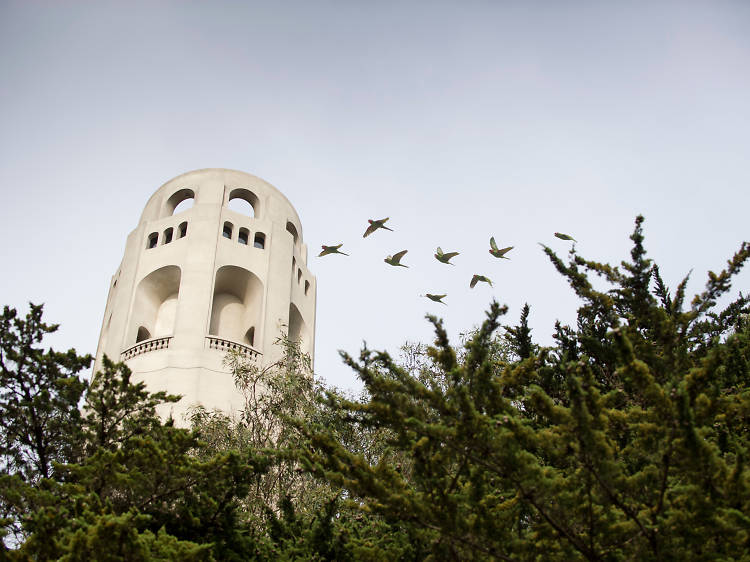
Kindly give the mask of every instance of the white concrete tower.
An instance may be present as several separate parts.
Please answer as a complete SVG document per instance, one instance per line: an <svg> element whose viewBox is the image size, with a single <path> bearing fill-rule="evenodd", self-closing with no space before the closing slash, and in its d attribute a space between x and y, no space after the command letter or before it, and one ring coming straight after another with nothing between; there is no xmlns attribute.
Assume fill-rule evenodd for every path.
<svg viewBox="0 0 750 562"><path fill-rule="evenodd" d="M228 349L236 349L265 365L279 358L281 349L273 344L283 328L313 357L316 295L316 280L307 268L307 248L302 239L301 221L291 203L272 185L247 173L223 169L205 169L185 173L163 184L147 202L137 227L128 237L122 263L112 278L97 351L94 373L100 370L103 356L127 362L136 381L145 381L151 391L164 390L184 397L170 409L177 422L192 404L232 412L242 404L229 371L221 364Z"/></svg>

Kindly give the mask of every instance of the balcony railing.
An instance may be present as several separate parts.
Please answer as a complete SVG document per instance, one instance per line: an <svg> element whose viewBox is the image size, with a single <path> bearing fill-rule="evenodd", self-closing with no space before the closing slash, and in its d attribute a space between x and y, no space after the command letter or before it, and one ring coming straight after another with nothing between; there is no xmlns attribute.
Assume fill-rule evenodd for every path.
<svg viewBox="0 0 750 562"><path fill-rule="evenodd" d="M233 341L213 336L207 336L206 339L207 344L210 349L215 349L226 352L230 351L234 351L238 352L244 356L251 358L255 358L261 355L261 353L250 346Z"/></svg>
<svg viewBox="0 0 750 562"><path fill-rule="evenodd" d="M140 342L122 352L120 360L125 361L142 354L161 349L165 349L169 347L170 340L172 339L172 336L154 338Z"/></svg>

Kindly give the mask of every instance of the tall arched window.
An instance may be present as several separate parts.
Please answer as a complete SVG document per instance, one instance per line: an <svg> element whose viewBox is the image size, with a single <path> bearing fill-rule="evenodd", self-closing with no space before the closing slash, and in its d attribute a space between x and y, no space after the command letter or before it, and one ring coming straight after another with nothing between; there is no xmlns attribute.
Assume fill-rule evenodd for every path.
<svg viewBox="0 0 750 562"><path fill-rule="evenodd" d="M288 334L289 339L294 342L299 342L301 351L309 354L310 340L310 335L308 327L295 304L291 303L289 309Z"/></svg>
<svg viewBox="0 0 750 562"><path fill-rule="evenodd" d="M265 243L265 234L261 232L257 232L255 235L254 240L254 246L255 248L264 249Z"/></svg>
<svg viewBox="0 0 750 562"><path fill-rule="evenodd" d="M179 267L172 265L155 270L142 279L137 285L128 338L129 342L137 342L148 339L172 335L174 328L180 284L181 272Z"/></svg>
<svg viewBox="0 0 750 562"><path fill-rule="evenodd" d="M150 249L156 247L158 242L158 233L154 232L149 235L147 241L147 249Z"/></svg>
<svg viewBox="0 0 750 562"><path fill-rule="evenodd" d="M188 223L187 222L183 222L179 225L178 229L179 233L179 238L182 238L186 236L188 227Z"/></svg>
<svg viewBox="0 0 750 562"><path fill-rule="evenodd" d="M169 227L171 228L167 228L164 232L162 244L167 244L171 242L173 238L173 228Z"/></svg>
<svg viewBox="0 0 750 562"><path fill-rule="evenodd" d="M222 266L216 273L209 331L210 335L238 342L247 342L247 338L251 336L254 342L255 330L260 324L262 308L263 284L257 276L244 268L233 266Z"/></svg>
<svg viewBox="0 0 750 562"><path fill-rule="evenodd" d="M238 234L238 243L245 245L248 245L249 236L249 232L248 229L244 228L240 228Z"/></svg>
<svg viewBox="0 0 750 562"><path fill-rule="evenodd" d="M136 343L150 339L151 339L151 336L149 330L143 326L140 326L138 329L136 339Z"/></svg>
<svg viewBox="0 0 750 562"><path fill-rule="evenodd" d="M259 210L259 199L253 192L245 188L235 188L230 191L228 199L227 207L246 216L257 218L260 216Z"/></svg>
<svg viewBox="0 0 750 562"><path fill-rule="evenodd" d="M175 192L167 201L165 205L163 216L168 216L180 213L192 207L194 202L195 194L192 189L184 188Z"/></svg>
<svg viewBox="0 0 750 562"><path fill-rule="evenodd" d="M233 225L229 222L225 222L223 226L222 235L224 237L230 239L232 238L233 229Z"/></svg>
<svg viewBox="0 0 750 562"><path fill-rule="evenodd" d="M290 222L292 221L288 221L286 225L286 230L292 235L295 246L296 245L298 241L298 233L296 227Z"/></svg>
<svg viewBox="0 0 750 562"><path fill-rule="evenodd" d="M246 333L245 336L245 343L246 343L251 346L254 346L255 328L253 325Z"/></svg>

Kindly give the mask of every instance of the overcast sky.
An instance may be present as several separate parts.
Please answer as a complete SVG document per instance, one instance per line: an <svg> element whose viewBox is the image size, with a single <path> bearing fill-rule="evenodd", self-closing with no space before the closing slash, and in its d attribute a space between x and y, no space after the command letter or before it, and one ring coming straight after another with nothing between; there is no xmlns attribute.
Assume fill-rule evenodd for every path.
<svg viewBox="0 0 750 562"><path fill-rule="evenodd" d="M395 353L405 340L429 341L432 334L424 313L441 314L453 337L479 323L492 297L510 306L508 322L515 322L524 301L532 305L531 323L538 341L548 344L554 321L573 322L577 302L536 244L544 241L564 254L570 245L552 237L554 230L573 234L586 258L615 262L627 257L634 216L645 214L646 246L672 287L693 268L692 292L702 289L708 269L719 270L743 240L750 240L750 2L665 2L371 2L49 2L0 0L0 228L1 249L0 302L26 310L26 301L44 302L47 320L63 324L54 346L95 353L110 278L122 259L125 241L151 194L165 181L190 170L208 167L234 168L258 175L284 192L298 211L310 253L309 267L318 280L315 372L338 386L357 387L354 375L339 361L338 348L356 354L363 343ZM387 217L394 230L362 239L367 219ZM491 234L503 245L514 245L510 260L497 260L487 253ZM321 244L341 243L352 256L315 257ZM461 252L450 268L431 257L437 247ZM391 269L382 258L403 248L409 268ZM496 287L467 287L473 272L490 276ZM449 294L443 307L418 296L424 292ZM750 275L745 271L734 289L748 290Z"/></svg>

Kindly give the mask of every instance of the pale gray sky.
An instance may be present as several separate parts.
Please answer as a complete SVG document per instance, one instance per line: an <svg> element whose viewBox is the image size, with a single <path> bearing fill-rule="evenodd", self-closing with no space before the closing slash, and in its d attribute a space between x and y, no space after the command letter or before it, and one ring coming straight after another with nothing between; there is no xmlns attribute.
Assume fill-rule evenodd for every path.
<svg viewBox="0 0 750 562"><path fill-rule="evenodd" d="M672 287L692 268L694 292L702 287L708 269L718 270L750 233L750 2L402 2L0 2L0 236L3 242L0 302L25 309L27 300L46 303L46 319L63 324L55 346L95 352L109 280L121 259L126 236L136 225L145 201L164 181L189 170L222 166L256 174L279 188L298 209L318 286L316 372L339 386L355 387L354 375L340 363L336 349L357 353L362 341L395 352L404 340L430 340L425 312L441 314L453 336L479 323L492 296L511 307L508 322L515 321L524 302L530 302L535 336L547 343L555 319L571 322L578 304L536 244L541 240L565 253L569 245L552 237L554 230L573 233L587 258L617 262L626 256L634 215L644 213L647 247ZM387 216L395 231L361 239L367 219ZM503 245L514 245L510 261L493 259L487 251L491 234ZM340 242L352 257L314 258L320 245ZM451 269L431 257L437 246L462 252ZM411 269L392 269L381 260L401 248ZM474 272L490 275L496 287L467 288ZM417 296L423 292L448 293L447 308ZM748 290L750 275L744 272L736 289Z"/></svg>

